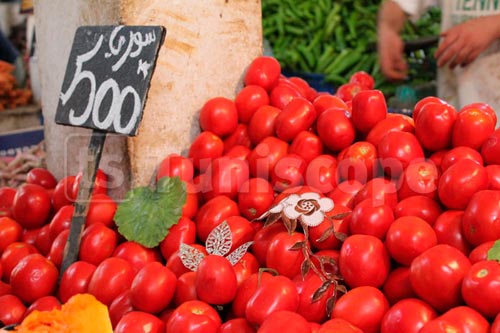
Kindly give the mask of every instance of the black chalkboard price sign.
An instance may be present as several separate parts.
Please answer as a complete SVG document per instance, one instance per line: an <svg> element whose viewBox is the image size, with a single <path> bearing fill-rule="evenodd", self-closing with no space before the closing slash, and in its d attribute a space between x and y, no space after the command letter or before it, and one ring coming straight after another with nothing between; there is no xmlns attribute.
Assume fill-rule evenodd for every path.
<svg viewBox="0 0 500 333"><path fill-rule="evenodd" d="M81 235L88 210L88 205L106 136L108 132L133 136L137 135L138 127L141 120L149 86L156 62L156 58L166 32L162 26L82 26L76 30L61 90L55 118L55 123L92 129L88 150L88 155L75 206L61 269L61 275L72 262L77 261Z"/></svg>

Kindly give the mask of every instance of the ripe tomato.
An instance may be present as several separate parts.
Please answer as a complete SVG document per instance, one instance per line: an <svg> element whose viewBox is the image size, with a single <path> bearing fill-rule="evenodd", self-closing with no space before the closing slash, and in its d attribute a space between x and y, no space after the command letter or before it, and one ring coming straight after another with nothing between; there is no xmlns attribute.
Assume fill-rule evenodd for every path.
<svg viewBox="0 0 500 333"><path fill-rule="evenodd" d="M12 208L15 195L17 190L13 188L9 187L1 187L0 190L0 217L6 216L7 217L12 217Z"/></svg>
<svg viewBox="0 0 500 333"><path fill-rule="evenodd" d="M329 149L333 151L340 151L351 145L354 141L356 133L355 128L345 109L334 107L323 112L317 117L316 130L324 145Z"/></svg>
<svg viewBox="0 0 500 333"><path fill-rule="evenodd" d="M496 119L493 118L491 113L484 108L468 105L459 110L452 132L452 145L455 147L464 146L479 150L483 144L494 131L496 124Z"/></svg>
<svg viewBox="0 0 500 333"><path fill-rule="evenodd" d="M114 216L117 209L117 203L110 197L106 194L101 193L97 193L92 195L91 197L85 224L87 227L95 223L101 223L108 227L114 227Z"/></svg>
<svg viewBox="0 0 500 333"><path fill-rule="evenodd" d="M130 296L131 292L130 290L126 290L118 295L112 302L108 308L109 316L111 321L112 327L116 327L118 323L125 314L134 310Z"/></svg>
<svg viewBox="0 0 500 333"><path fill-rule="evenodd" d="M321 193L325 194L329 193L334 190L337 186L337 160L332 156L328 154L322 154L312 159L307 165L304 175L304 184L318 189Z"/></svg>
<svg viewBox="0 0 500 333"><path fill-rule="evenodd" d="M318 225L313 227L309 227L309 242L314 249L321 250L336 250L340 249L341 241L335 233L348 235L350 220L346 217L339 219L333 219L332 217L338 214L349 213L350 209L340 204L335 204L333 209L325 214L328 216ZM326 231L333 227L335 234L329 231ZM327 232L328 237L322 237Z"/></svg>
<svg viewBox="0 0 500 333"><path fill-rule="evenodd" d="M350 290L338 299L333 309L332 318L341 318L360 328L364 333L374 333L379 332L383 317L389 308L389 304L383 293L378 289L372 286L360 286Z"/></svg>
<svg viewBox="0 0 500 333"><path fill-rule="evenodd" d="M276 117L275 124L275 132L277 137L283 141L290 142L302 131L308 130L313 124L317 116L313 104L304 98L298 97L291 100Z"/></svg>
<svg viewBox="0 0 500 333"><path fill-rule="evenodd" d="M382 319L381 329L381 333L399 332L414 333L418 333L421 328L428 322L437 317L437 313L430 305L419 299L413 298L407 298L409 299L404 299L391 306Z"/></svg>
<svg viewBox="0 0 500 333"><path fill-rule="evenodd" d="M160 250L162 255L165 260L169 258L174 252L178 250L181 243L190 244L195 242L196 238L196 227L195 223L191 220L185 217L181 217L176 224L171 227L170 228L165 238L161 241L160 245ZM135 243L139 246L142 245Z"/></svg>
<svg viewBox="0 0 500 333"><path fill-rule="evenodd" d="M269 92L277 83L280 77L281 73L281 66L279 62L274 57L268 56L259 56L254 59L249 66L245 74L244 79L244 83L246 86L251 85L256 85L260 86Z"/></svg>
<svg viewBox="0 0 500 333"><path fill-rule="evenodd" d="M357 141L342 151L342 156L338 158L338 173L341 180L357 180L365 184L366 182L379 174L379 169L380 167L378 157L377 148L372 144L366 141Z"/></svg>
<svg viewBox="0 0 500 333"><path fill-rule="evenodd" d="M68 240L70 231L69 229L65 229L58 235L56 237L53 241L51 245L49 253L46 257L51 261L59 268L60 268L63 260L64 254L64 250Z"/></svg>
<svg viewBox="0 0 500 333"><path fill-rule="evenodd" d="M432 226L435 222L439 215L444 211L438 202L426 196L422 195L414 195L399 201L397 205L394 208L394 214L395 218L406 216L415 216L420 218L424 220Z"/></svg>
<svg viewBox="0 0 500 333"><path fill-rule="evenodd" d="M12 209L14 219L26 229L34 229L40 227L47 222L51 209L51 202L50 197L46 189L39 185L26 183L20 187L19 187L14 198Z"/></svg>
<svg viewBox="0 0 500 333"><path fill-rule="evenodd" d="M388 229L385 244L392 259L396 260L398 263L409 266L416 257L437 244L437 237L431 225L421 218L414 216L405 216L397 218Z"/></svg>
<svg viewBox="0 0 500 333"><path fill-rule="evenodd" d="M266 90L262 86L256 85L247 85L241 89L238 93L235 98L235 104L237 109L239 122L245 124L249 124L250 120L256 111L261 107L270 103L269 96Z"/></svg>
<svg viewBox="0 0 500 333"><path fill-rule="evenodd" d="M77 196L77 192L74 191L74 187L76 176L72 175L69 175L59 180L57 184L52 193L51 201L54 211L58 211L62 207L66 205L72 205L75 200Z"/></svg>
<svg viewBox="0 0 500 333"><path fill-rule="evenodd" d="M352 82L360 84L363 88L364 89L368 90L372 90L373 89L375 85L375 81L373 77L368 73L364 71L357 71L350 76L349 81L350 82Z"/></svg>
<svg viewBox="0 0 500 333"><path fill-rule="evenodd" d="M51 189L55 188L57 184L57 180L51 172L44 168L34 168L29 170L26 176L26 183L37 184L47 189Z"/></svg>
<svg viewBox="0 0 500 333"><path fill-rule="evenodd" d="M420 111L414 118L415 122L415 134L424 149L430 151L436 151L448 148L451 144L453 126L457 117L457 113L453 106L446 103L434 102L430 102L423 105Z"/></svg>
<svg viewBox="0 0 500 333"><path fill-rule="evenodd" d="M488 190L483 190L473 194L464 212L462 223L463 231L465 238L471 245L476 246L487 241L500 239L500 227L497 221L497 217L500 212L500 191Z"/></svg>
<svg viewBox="0 0 500 333"><path fill-rule="evenodd" d="M500 128L497 128L486 140L481 147L480 151L484 161L486 165L496 164L500 164Z"/></svg>
<svg viewBox="0 0 500 333"><path fill-rule="evenodd" d="M190 271L190 269L184 266L184 265L181 260L179 255L180 255L179 251L175 251L167 260L166 265L177 277L179 277L183 274ZM206 255L207 253L205 246L204 246L200 244L192 243L194 244L187 244L195 248L201 252Z"/></svg>
<svg viewBox="0 0 500 333"><path fill-rule="evenodd" d="M276 118L281 111L282 110L278 108L270 105L265 105L258 108L252 116L248 125L247 131L252 144L256 145L260 142L265 138L269 136L273 136L275 132L275 126Z"/></svg>
<svg viewBox="0 0 500 333"><path fill-rule="evenodd" d="M245 318L245 314L246 308L248 301L254 294L258 287L264 283L268 280L274 276L267 271L263 270L263 271L253 273L245 280L239 285L236 294L232 303L231 304L231 310L235 317Z"/></svg>
<svg viewBox="0 0 500 333"><path fill-rule="evenodd" d="M237 203L224 195L220 195L211 199L200 207L195 219L197 235L202 242L205 242L210 232L229 216L240 215Z"/></svg>
<svg viewBox="0 0 500 333"><path fill-rule="evenodd" d="M217 333L222 323L222 321L217 311L210 305L202 301L196 300L192 300L184 303L177 307L171 314L166 323L166 332L187 333Z"/></svg>
<svg viewBox="0 0 500 333"><path fill-rule="evenodd" d="M229 135L225 137L223 141L224 145L224 150L223 152L225 156L229 151L236 146L241 146L250 147L251 143L248 131L248 126L245 124L239 123L234 131Z"/></svg>
<svg viewBox="0 0 500 333"><path fill-rule="evenodd" d="M352 100L352 121L356 129L360 132L366 134L379 122L386 118L387 114L387 107L384 95L380 90L362 90L355 95Z"/></svg>
<svg viewBox="0 0 500 333"><path fill-rule="evenodd" d="M389 302L392 305L403 299L417 298L417 296L413 290L410 280L410 268L407 266L399 266L394 268L390 271L388 276L381 289Z"/></svg>
<svg viewBox="0 0 500 333"><path fill-rule="evenodd" d="M458 146L460 147L455 147L445 152L442 158L440 165L441 171L443 172L448 169L448 167L455 163L459 160L464 159L469 159L474 161L480 165L483 165L483 159L480 153L476 150L472 148L464 146Z"/></svg>
<svg viewBox="0 0 500 333"><path fill-rule="evenodd" d="M433 225L433 228L436 234L438 243L441 244L447 244L452 246L458 249L466 255L468 255L471 250L471 245L467 241L464 236L462 229L462 220L464 215L464 211L460 210L447 210L440 214Z"/></svg>
<svg viewBox="0 0 500 333"><path fill-rule="evenodd" d="M165 323L161 319L156 316L149 313L144 312L140 311L131 311L124 314L123 316L118 322L114 330L114 333L126 333L130 332L143 333L161 333L165 332Z"/></svg>
<svg viewBox="0 0 500 333"><path fill-rule="evenodd" d="M177 176L182 180L186 182L193 182L194 168L192 160L183 156L178 154L173 153L168 155L159 163L157 172L156 173L156 179L157 181L163 177L167 176L169 177L173 177Z"/></svg>
<svg viewBox="0 0 500 333"><path fill-rule="evenodd" d="M156 248L148 248L134 241L124 241L117 246L114 251L112 255L114 257L122 258L128 261L135 269L137 271L139 270L147 264L153 262L157 262L161 261L160 249Z"/></svg>
<svg viewBox="0 0 500 333"><path fill-rule="evenodd" d="M277 161L274 167L271 172L271 183L275 191L280 193L288 189L303 185L304 181L304 175L306 168L307 163L302 157L296 154L287 153Z"/></svg>
<svg viewBox="0 0 500 333"><path fill-rule="evenodd" d="M49 311L55 309L61 309L61 304L57 297L50 295L46 296L44 296L36 300L32 303L30 305L27 309L25 313L24 317L28 316L31 312L35 311Z"/></svg>
<svg viewBox="0 0 500 333"><path fill-rule="evenodd" d="M322 285L324 281L314 272L311 269L308 274L303 278L301 274L297 275L293 280L296 286L299 296L299 305L296 312L308 321L322 323L327 319L327 301L333 294L334 290L334 286L330 285L317 301L313 301L314 294Z"/></svg>
<svg viewBox="0 0 500 333"><path fill-rule="evenodd" d="M333 318L324 322L317 331L316 333L327 333L331 332L346 333L363 333L362 330L346 320L341 318Z"/></svg>
<svg viewBox="0 0 500 333"><path fill-rule="evenodd" d="M419 333L439 333L462 332L487 333L489 332L489 323L484 317L472 308L465 306L457 306L440 315L427 323L420 329Z"/></svg>
<svg viewBox="0 0 500 333"><path fill-rule="evenodd" d="M293 311L283 310L271 313L262 323L259 328L257 332L263 333L285 332L290 333L310 333L311 331L308 321L302 316L298 313Z"/></svg>
<svg viewBox="0 0 500 333"><path fill-rule="evenodd" d="M303 98L297 86L289 81L288 79L281 79L276 85L270 92L270 105L279 109L282 110L286 107L286 105L296 98Z"/></svg>
<svg viewBox="0 0 500 333"><path fill-rule="evenodd" d="M378 287L382 286L390 270L390 260L389 255L384 245L380 239L374 236L370 235L355 234L347 237L343 243L340 250L340 255L338 264L340 272L346 284L352 288L362 286L371 286Z"/></svg>
<svg viewBox="0 0 500 333"><path fill-rule="evenodd" d="M419 195L426 196L432 199L438 199L438 193L437 191L439 178L441 174L437 165L430 160L417 160L413 161L410 161L406 168L401 174L398 180L398 197L400 201L410 196Z"/></svg>
<svg viewBox="0 0 500 333"><path fill-rule="evenodd" d="M201 261L196 272L195 286L197 295L200 300L210 304L219 305L230 303L235 297L237 289L237 281L235 272L232 265L227 258L219 255L206 255Z"/></svg>
<svg viewBox="0 0 500 333"><path fill-rule="evenodd" d="M445 101L437 97L433 96L427 96L417 101L417 102L414 106L412 114L413 119L416 119L421 111L424 105L429 104L427 103L447 104Z"/></svg>
<svg viewBox="0 0 500 333"><path fill-rule="evenodd" d="M495 190L500 190L500 165L489 165L485 167L485 168L488 174L489 181L489 185L488 189Z"/></svg>
<svg viewBox="0 0 500 333"><path fill-rule="evenodd" d="M341 85L337 88L334 95L340 98L345 102L351 102L356 94L357 94L364 89L359 83L355 82L348 82Z"/></svg>
<svg viewBox="0 0 500 333"><path fill-rule="evenodd" d="M323 153L323 144L320 139L317 135L310 131L301 131L296 135L291 144L289 152L292 154L296 154L300 156L304 159L306 163L310 163L309 162Z"/></svg>
<svg viewBox="0 0 500 333"><path fill-rule="evenodd" d="M93 273L88 285L88 293L92 294L101 302L109 306L114 299L122 292L128 288L129 290L136 273L134 267L129 262L124 259L115 257L110 257L101 262Z"/></svg>
<svg viewBox="0 0 500 333"><path fill-rule="evenodd" d="M55 239L59 233L65 230L70 228L71 223L74 211L74 205L65 205L58 210L52 218L49 224L48 231L49 229L49 238L51 241Z"/></svg>
<svg viewBox="0 0 500 333"><path fill-rule="evenodd" d="M305 258L304 253L300 250L291 249L296 243L305 241L305 237L303 233L298 232L294 232L291 234L288 232L280 232L273 237L269 244L266 257L266 265L268 268L275 269L278 273L291 279L301 272L301 266Z"/></svg>
<svg viewBox="0 0 500 333"><path fill-rule="evenodd" d="M249 277L253 274L258 272L260 268L259 262L254 255L250 252L246 252L241 258L233 267L236 276L237 282L238 287Z"/></svg>
<svg viewBox="0 0 500 333"><path fill-rule="evenodd" d="M494 260L482 260L473 264L465 275L462 284L461 290L462 296L466 304L476 310L487 318L492 319L500 312L500 291L498 287L500 279L500 264Z"/></svg>
<svg viewBox="0 0 500 333"><path fill-rule="evenodd" d="M451 246L444 244L439 244L421 253L411 262L410 269L410 282L416 294L422 299L434 307L437 311L442 312L450 309L461 304L461 285L463 278L471 265L469 259L459 250Z"/></svg>
<svg viewBox="0 0 500 333"><path fill-rule="evenodd" d="M352 211L349 221L349 232L352 234L359 234L372 235L384 241L387 231L394 220L393 208L386 204L370 199L365 199L356 205Z"/></svg>
<svg viewBox="0 0 500 333"><path fill-rule="evenodd" d="M38 253L37 248L33 245L23 242L14 242L7 245L2 254L0 259L0 263L2 268L2 279L9 284L12 271L19 262L25 257L31 254Z"/></svg>
<svg viewBox="0 0 500 333"><path fill-rule="evenodd" d="M278 160L279 160L288 153L289 147L288 143L273 136L265 137L258 145L256 145L249 155L248 159L250 170L250 175L253 177L258 177L266 179L269 179L270 176Z"/></svg>
<svg viewBox="0 0 500 333"><path fill-rule="evenodd" d="M226 321L220 326L218 333L255 333L256 331L248 322L245 318L234 318Z"/></svg>
<svg viewBox="0 0 500 333"><path fill-rule="evenodd" d="M396 131L400 131L414 133L414 128L415 128L413 119L408 116L400 114L390 114L385 118L374 125L368 133L366 137L366 141L372 144L377 147L379 143L386 134L390 132Z"/></svg>
<svg viewBox="0 0 500 333"><path fill-rule="evenodd" d="M222 138L223 138L234 132L238 124L238 111L234 102L226 97L219 96L212 98L205 102L200 111L199 121L202 131L209 131Z"/></svg>
<svg viewBox="0 0 500 333"><path fill-rule="evenodd" d="M471 251L470 252L468 256L471 263L472 264L482 260L488 260L488 254L490 250L493 246L495 244L496 240L494 241L489 241L482 243L478 246L477 246Z"/></svg>
<svg viewBox="0 0 500 333"><path fill-rule="evenodd" d="M107 194L108 188L108 178L107 174L100 169L97 169L93 186L92 195L97 194ZM83 173L79 172L76 176L74 180L73 187L72 189L73 193L70 197L76 198L78 194ZM87 186L90 184L86 184Z"/></svg>
<svg viewBox="0 0 500 333"><path fill-rule="evenodd" d="M13 293L26 303L31 303L44 296L51 295L56 289L59 272L55 265L49 260L40 254L38 252L27 256L20 260L18 264L14 268L11 273L10 282Z"/></svg>
<svg viewBox="0 0 500 333"><path fill-rule="evenodd" d="M118 236L117 232L100 222L97 222L85 227L82 234L79 253L79 259L88 262L97 266L105 259L112 255L118 243Z"/></svg>
<svg viewBox="0 0 500 333"><path fill-rule="evenodd" d="M299 295L295 286L292 280L282 275L278 275L270 278L260 284L255 291L255 292L248 300L245 311L245 315L248 321L254 325L261 325L265 319L275 312L284 310L291 311L296 311L299 305Z"/></svg>
<svg viewBox="0 0 500 333"><path fill-rule="evenodd" d="M77 261L68 266L68 267L63 273L61 277L57 291L57 295L61 301L61 302L66 303L70 298L76 294L81 293L86 293L90 279L96 268L96 266L87 262L81 261Z"/></svg>
<svg viewBox="0 0 500 333"><path fill-rule="evenodd" d="M313 99L313 105L315 108L318 116L323 112L327 110L328 109L335 107L339 107L343 109L347 109L347 105L346 104L342 99L337 96L329 94L322 94Z"/></svg>
<svg viewBox="0 0 500 333"><path fill-rule="evenodd" d="M469 159L462 159L464 160L459 160L450 166L441 176L438 183L438 195L443 205L450 209L465 209L474 194L479 191L488 189L488 175L484 167Z"/></svg>
<svg viewBox="0 0 500 333"><path fill-rule="evenodd" d="M276 223L269 226L264 227L257 231L254 236L253 242L251 246L251 251L255 256L259 262L261 266L266 264L266 260L267 254L269 247L271 241L278 233L286 231L285 226L281 223Z"/></svg>
<svg viewBox="0 0 500 333"><path fill-rule="evenodd" d="M224 148L224 144L221 138L215 134L209 131L203 131L196 137L189 147L188 156L192 161L195 168L201 172L204 172L209 165L212 160L223 155Z"/></svg>
<svg viewBox="0 0 500 333"><path fill-rule="evenodd" d="M4 325L10 325L19 324L23 319L27 309L22 300L16 296L12 294L7 294L9 295L4 295L0 296L0 322Z"/></svg>
<svg viewBox="0 0 500 333"><path fill-rule="evenodd" d="M0 256L8 245L15 242L19 242L21 239L23 230L22 226L12 219L8 217L0 217Z"/></svg>
<svg viewBox="0 0 500 333"><path fill-rule="evenodd" d="M415 135L409 132L403 132L396 131L388 133L383 137L378 146L378 152L381 166L386 174L397 179L410 163L424 160L424 153L420 144Z"/></svg>
<svg viewBox="0 0 500 333"><path fill-rule="evenodd" d="M394 208L398 203L397 190L396 184L392 181L381 177L375 177L367 182L355 195L354 202L355 205L362 201L366 199L371 199L380 203L389 205Z"/></svg>
<svg viewBox="0 0 500 333"><path fill-rule="evenodd" d="M262 178L250 178L244 182L239 189L237 202L241 215L247 219L252 220L259 217L267 211L272 205L274 198L274 190L271 184L266 180Z"/></svg>
<svg viewBox="0 0 500 333"><path fill-rule="evenodd" d="M196 291L195 282L197 273L194 271L190 271L185 273L184 273L177 278L174 295L173 299L175 306L178 306L185 302L192 300L199 300Z"/></svg>
<svg viewBox="0 0 500 333"><path fill-rule="evenodd" d="M130 296L133 305L135 309L153 314L159 313L169 305L174 296L176 281L177 279L174 273L160 262L152 262L146 264L142 269L138 271L133 280L130 288L131 292Z"/></svg>
<svg viewBox="0 0 500 333"><path fill-rule="evenodd" d="M351 181L347 180L338 184L338 186L334 188L335 189L328 194L328 198L329 197L334 201L335 205L342 205L349 208L353 208L355 200L355 197L360 190L364 187L364 184L356 180Z"/></svg>
<svg viewBox="0 0 500 333"><path fill-rule="evenodd" d="M225 220L231 232L232 244L229 251L232 252L245 243L250 242L253 240L256 231L253 225L248 220L243 217L238 215L236 215L227 217Z"/></svg>
<svg viewBox="0 0 500 333"><path fill-rule="evenodd" d="M220 195L225 195L234 200L238 196L238 191L241 186L249 177L249 169L248 162L244 160L223 156L213 160L208 167L203 178L203 196L206 201Z"/></svg>

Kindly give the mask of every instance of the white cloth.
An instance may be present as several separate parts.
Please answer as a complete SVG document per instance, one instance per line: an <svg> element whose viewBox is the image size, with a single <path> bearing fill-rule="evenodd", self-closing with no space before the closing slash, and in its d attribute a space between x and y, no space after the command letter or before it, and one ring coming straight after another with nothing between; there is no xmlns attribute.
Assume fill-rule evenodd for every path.
<svg viewBox="0 0 500 333"><path fill-rule="evenodd" d="M493 108L500 120L500 41L496 41L472 63L465 67L458 67L452 70L446 67L438 69L437 82L438 96L456 107L458 110L465 105L476 102L486 102ZM500 2L496 0L486 0L482 1L472 0L393 0L409 15L412 20L416 20L431 6L440 6L442 10L441 30L446 30L454 25L476 17L500 13Z"/></svg>

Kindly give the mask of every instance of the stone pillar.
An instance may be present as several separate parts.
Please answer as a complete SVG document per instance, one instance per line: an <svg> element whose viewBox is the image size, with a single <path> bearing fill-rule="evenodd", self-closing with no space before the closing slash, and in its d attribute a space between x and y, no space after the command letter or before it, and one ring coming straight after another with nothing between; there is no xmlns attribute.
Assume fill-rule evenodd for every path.
<svg viewBox="0 0 500 333"><path fill-rule="evenodd" d="M107 140L101 163L101 168L112 176L112 191L118 198L131 186L145 185L152 179L157 165L169 153L186 153L190 143L199 132L197 119L199 111L205 101L216 96L234 98L241 87L243 74L250 62L262 53L261 0L99 0L34 0L38 54L42 89L42 106L45 119L48 167L58 178L78 172L80 161L79 156L83 153L88 141L89 130L64 127L53 122L60 90L75 30L80 25L124 24L129 25L163 25L167 30L165 42L160 50L138 136L129 138L111 134Z"/></svg>

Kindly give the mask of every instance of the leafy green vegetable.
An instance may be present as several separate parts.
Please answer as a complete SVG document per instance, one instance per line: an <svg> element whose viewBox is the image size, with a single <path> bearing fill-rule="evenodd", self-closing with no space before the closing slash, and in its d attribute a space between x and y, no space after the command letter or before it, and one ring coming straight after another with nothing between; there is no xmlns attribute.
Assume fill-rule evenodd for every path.
<svg viewBox="0 0 500 333"><path fill-rule="evenodd" d="M137 187L128 192L124 201L120 203L115 215L115 220L120 234L130 241L134 241L151 248L157 246L166 236L170 227L176 224L181 216L183 206L186 200L186 190L184 182L178 177L163 177L157 182L156 187Z"/></svg>
<svg viewBox="0 0 500 333"><path fill-rule="evenodd" d="M499 262L500 262L500 240L497 240L489 250L487 255L487 259L490 260L495 260Z"/></svg>

